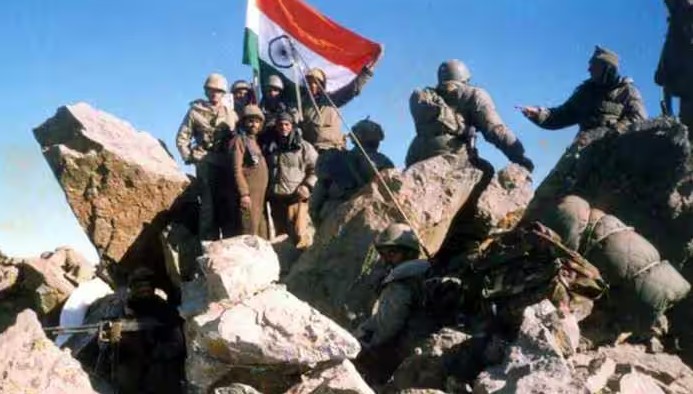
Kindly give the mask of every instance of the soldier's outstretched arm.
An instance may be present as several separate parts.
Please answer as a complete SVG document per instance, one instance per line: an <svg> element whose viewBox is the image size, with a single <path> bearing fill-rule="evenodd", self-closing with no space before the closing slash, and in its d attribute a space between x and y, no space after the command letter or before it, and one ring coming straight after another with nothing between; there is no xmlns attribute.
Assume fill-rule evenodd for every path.
<svg viewBox="0 0 693 394"><path fill-rule="evenodd" d="M413 295L412 291L405 283L399 282L394 282L387 285L382 291L378 300L377 309L372 317L373 323L373 335L369 343L372 346L377 346L384 343L393 338L403 330L410 316L413 301Z"/></svg>
<svg viewBox="0 0 693 394"><path fill-rule="evenodd" d="M192 141L192 118L189 110L185 116L181 124L177 133L176 140L176 145L183 161L187 164L190 162L192 150L191 151Z"/></svg>
<svg viewBox="0 0 693 394"><path fill-rule="evenodd" d="M368 67L364 67L356 78L354 79L348 84L336 91L330 94L330 98L338 108L346 104L359 94L367 82L372 78L373 74L372 70Z"/></svg>
<svg viewBox="0 0 693 394"><path fill-rule="evenodd" d="M480 130L485 140L487 141L503 152L506 157L512 162L519 164L526 168L531 172L534 167L533 163L525 156L524 146L515 135L503 122L496 110L493 102L489 94L484 89L477 89L474 98L474 104L475 110L472 114L472 125Z"/></svg>
<svg viewBox="0 0 693 394"><path fill-rule="evenodd" d="M582 91L580 87L561 105L551 108L541 108L537 116L529 119L538 126L545 129L554 130L561 129L579 123L579 110L582 100Z"/></svg>

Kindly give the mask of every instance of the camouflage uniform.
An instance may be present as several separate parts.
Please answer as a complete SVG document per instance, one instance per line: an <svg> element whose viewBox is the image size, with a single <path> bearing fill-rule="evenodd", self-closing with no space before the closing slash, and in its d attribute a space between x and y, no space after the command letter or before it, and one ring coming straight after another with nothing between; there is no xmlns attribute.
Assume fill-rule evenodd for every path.
<svg viewBox="0 0 693 394"><path fill-rule="evenodd" d="M298 247L308 247L310 242L308 231L308 201L297 194L298 187L305 186L309 191L313 189L317 180L315 169L317 158L317 153L311 145L300 138L300 131L294 129L286 138L281 137L273 130L274 137L267 145L263 146L269 168L270 180L268 197L277 234L288 234Z"/></svg>
<svg viewBox="0 0 693 394"><path fill-rule="evenodd" d="M618 58L614 53L598 46L591 60L603 59L613 71L609 81L596 82L591 79L584 81L564 104L553 108L540 108L538 115L529 119L544 129L559 129L578 124L580 129L575 141L579 143L589 140L588 134L591 130L603 127L609 127L620 133L624 133L632 123L644 120L647 116L641 96L631 79L618 76L617 72Z"/></svg>
<svg viewBox="0 0 693 394"><path fill-rule="evenodd" d="M442 94L445 100L456 112L462 116L467 127L472 127L481 132L484 139L500 150L510 161L522 165L532 172L533 164L526 158L524 148L521 142L503 122L496 110L493 101L490 96L484 89L466 84L454 83L453 88L447 90ZM441 93L441 86L437 89Z"/></svg>
<svg viewBox="0 0 693 394"><path fill-rule="evenodd" d="M310 97L308 92L304 92L302 99L303 111L303 120L301 124L304 139L313 145L319 153L325 150L336 149L340 150L345 148L345 139L341 132L342 124L337 109L345 105L361 92L363 87L373 75L369 68L364 68L360 74L351 82L338 90L328 94L329 99L324 94L320 94L315 97L316 107ZM323 79L322 83L325 87L324 73L322 73ZM329 104L331 100L337 108Z"/></svg>
<svg viewBox="0 0 693 394"><path fill-rule="evenodd" d="M223 151L223 146L232 136L238 118L234 111L222 105L215 108L208 102L204 100L196 100L191 103L188 111L179 129L176 139L176 144L184 162L195 164L201 202L199 222L199 232L201 239L209 240L218 239L220 229L226 219L223 210L226 205L224 201L225 189L230 187L229 161Z"/></svg>
<svg viewBox="0 0 693 394"><path fill-rule="evenodd" d="M407 167L413 164L441 154L457 152L470 142L475 131L467 127L462 116L449 107L435 89L429 87L414 91L410 97L410 111L414 120L417 134L408 149L405 161Z"/></svg>
<svg viewBox="0 0 693 394"><path fill-rule="evenodd" d="M529 171L533 171L533 163L526 157L522 143L503 122L496 110L490 95L484 89L468 84L471 74L464 64L457 60L449 60L441 64L438 70L438 85L437 89L427 88L420 92L415 91L410 100L410 107L417 129L417 136L407 155L407 165L441 153L454 152L463 147L473 147L475 131L479 130L487 141L502 151L509 160L526 167Z"/></svg>
<svg viewBox="0 0 693 394"><path fill-rule="evenodd" d="M655 82L664 88L671 95L680 97L679 117L689 130L689 139L693 142L693 117L693 0L664 0L670 14L668 30L655 76Z"/></svg>
<svg viewBox="0 0 693 394"><path fill-rule="evenodd" d="M403 360L411 354L418 342L430 331L425 327L428 319L423 316L424 288L424 279L430 267L430 263L425 260L410 260L397 265L386 277L382 282L379 294L370 318L362 323L357 330L356 336L360 341L364 350L357 361L357 365L365 367L367 383L378 385L386 382L389 377Z"/></svg>

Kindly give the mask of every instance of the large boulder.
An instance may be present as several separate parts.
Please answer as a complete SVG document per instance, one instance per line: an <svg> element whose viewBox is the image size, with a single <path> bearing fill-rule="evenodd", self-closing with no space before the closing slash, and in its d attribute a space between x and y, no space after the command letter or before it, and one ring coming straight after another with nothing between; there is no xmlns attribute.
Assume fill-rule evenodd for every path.
<svg viewBox="0 0 693 394"><path fill-rule="evenodd" d="M43 253L40 257L22 259L0 258L0 331L13 322L14 316L22 310L28 308L36 312L42 323L50 325L57 325L61 308L70 295L78 285L93 278L94 270L90 263L76 251L66 247L61 247L52 252Z"/></svg>
<svg viewBox="0 0 693 394"><path fill-rule="evenodd" d="M246 235L208 243L204 247L204 255L199 258L206 280L208 297L212 301L219 301L223 300L235 304L254 295L267 288L279 279L280 266L277 255L269 242L256 236Z"/></svg>
<svg viewBox="0 0 693 394"><path fill-rule="evenodd" d="M550 302L545 300L540 303L526 308L524 312L524 318L516 340L508 349L504 362L500 365L491 367L479 375L474 388L474 393L484 394L499 393L584 393L582 389L573 385L572 371L566 357L572 354L573 341L579 338L579 331L576 338L571 332L574 327L561 317L556 309Z"/></svg>
<svg viewBox="0 0 693 394"><path fill-rule="evenodd" d="M454 256L477 249L478 244L496 232L509 230L515 227L521 219L534 194L531 175L526 169L516 164L511 164L496 173L489 179L488 175L479 185L463 209L458 212L453 221L443 244L435 257L441 261L448 262Z"/></svg>
<svg viewBox="0 0 693 394"><path fill-rule="evenodd" d="M7 393L34 393L57 394L67 393L76 394L97 393L91 387L88 375L83 371L79 363L71 357L67 350L61 351L46 337L33 311L25 310L16 317L16 323L0 335L0 349L2 349L2 359L0 363L0 392Z"/></svg>
<svg viewBox="0 0 693 394"><path fill-rule="evenodd" d="M611 213L634 227L657 247L664 258L676 262L682 262L686 252L686 246L693 238L693 158L685 126L671 118L657 118L633 125L629 132L621 135L607 133L584 148L571 147L538 188L525 216L526 220L538 220L542 215L544 209L552 207L564 196L574 194L586 199L592 207Z"/></svg>
<svg viewBox="0 0 693 394"><path fill-rule="evenodd" d="M374 236L392 222L403 221L394 206L375 182L364 187L355 197L339 206L327 216L317 231L314 245L300 257L285 280L289 290L343 325L354 328L368 313L375 298L379 280L372 273L372 259L368 258ZM401 173L394 170L385 175L386 181L411 221L418 230L429 251L435 252L440 246L454 215L465 203L482 176L482 171L472 166L464 153L457 155L438 156L415 164Z"/></svg>
<svg viewBox="0 0 693 394"><path fill-rule="evenodd" d="M240 366L247 370L250 365L258 369L268 368L274 372L264 380L279 379L288 380L287 376L307 370L319 363L355 358L361 349L358 341L338 325L289 293L281 285L266 290L235 305L227 300L211 304L204 313L188 319L186 326L188 347L187 374L191 384L204 392L235 371ZM233 381L247 383L236 376Z"/></svg>
<svg viewBox="0 0 693 394"><path fill-rule="evenodd" d="M182 172L161 141L144 132L139 132L128 123L109 114L95 109L84 102L59 108L54 116L35 129L34 134L74 213L105 263L111 265L115 263L122 264L123 268L141 263L142 256L146 256L147 263L162 271L164 266L163 255L158 237L166 221L166 214L168 209L189 183L188 177Z"/></svg>
<svg viewBox="0 0 693 394"><path fill-rule="evenodd" d="M467 333L449 327L445 327L426 338L413 354L406 358L400 365L394 373L391 385L394 389L401 390L416 388L438 389L453 393L453 384L471 379L480 371L483 363L476 348L476 341Z"/></svg>

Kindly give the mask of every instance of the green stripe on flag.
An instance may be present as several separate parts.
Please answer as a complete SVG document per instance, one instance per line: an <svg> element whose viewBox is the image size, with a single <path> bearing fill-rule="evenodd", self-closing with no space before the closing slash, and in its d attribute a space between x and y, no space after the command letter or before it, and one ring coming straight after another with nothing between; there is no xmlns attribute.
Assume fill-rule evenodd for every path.
<svg viewBox="0 0 693 394"><path fill-rule="evenodd" d="M242 63L251 66L255 72L259 73L260 71L259 51L258 38L257 34L251 30L245 27L244 38L244 47Z"/></svg>

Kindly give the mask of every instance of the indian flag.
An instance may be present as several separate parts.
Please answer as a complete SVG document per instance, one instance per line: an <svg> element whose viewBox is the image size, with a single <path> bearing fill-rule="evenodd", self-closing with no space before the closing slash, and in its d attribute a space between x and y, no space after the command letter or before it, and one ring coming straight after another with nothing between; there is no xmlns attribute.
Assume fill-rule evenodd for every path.
<svg viewBox="0 0 693 394"><path fill-rule="evenodd" d="M327 92L335 91L351 82L366 65L374 63L381 53L381 46L337 24L300 0L248 0L246 21L243 63L251 65L263 84L270 75L276 74L284 80L286 93L294 86L295 77L294 72L305 73L307 67L319 67L327 74ZM297 51L297 56L293 55L293 50Z"/></svg>

